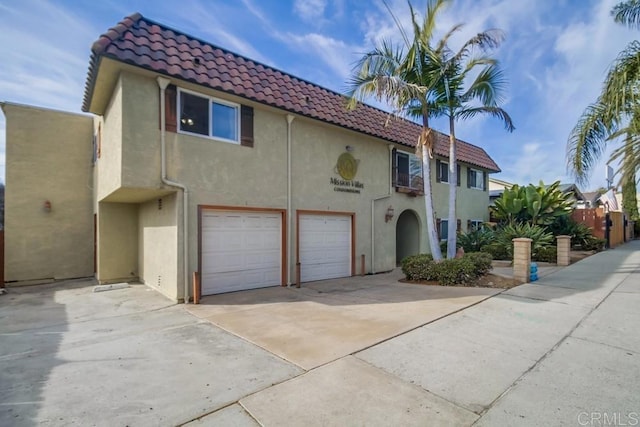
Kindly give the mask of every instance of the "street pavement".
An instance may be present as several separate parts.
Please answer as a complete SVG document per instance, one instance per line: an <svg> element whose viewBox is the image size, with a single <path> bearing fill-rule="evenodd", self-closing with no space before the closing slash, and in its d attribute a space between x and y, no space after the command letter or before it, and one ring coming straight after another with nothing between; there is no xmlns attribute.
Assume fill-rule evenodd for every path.
<svg viewBox="0 0 640 427"><path fill-rule="evenodd" d="M317 426L477 425L482 426L566 426L640 425L640 241L634 241L557 270L535 282L497 293L415 288L396 282L397 275L380 275L314 284L300 290L280 288L271 291L245 292L208 303L214 314L207 316L207 308L172 304L142 285L95 294L86 281L11 289L0 298L0 426L64 425ZM433 310L437 315L416 315L421 310ZM306 345L314 358L304 357ZM374 322L376 311L384 323ZM293 311L287 324L287 306Z"/></svg>

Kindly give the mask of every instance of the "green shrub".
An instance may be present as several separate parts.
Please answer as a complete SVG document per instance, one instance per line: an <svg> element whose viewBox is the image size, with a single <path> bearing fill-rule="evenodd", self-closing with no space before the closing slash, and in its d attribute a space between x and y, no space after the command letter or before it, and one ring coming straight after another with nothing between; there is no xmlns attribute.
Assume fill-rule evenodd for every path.
<svg viewBox="0 0 640 427"><path fill-rule="evenodd" d="M433 271L439 284L443 286L448 286L467 283L476 278L477 277L474 264L471 260L465 257L466 258L452 259L446 259L433 264Z"/></svg>
<svg viewBox="0 0 640 427"><path fill-rule="evenodd" d="M485 274L489 272L492 268L491 262L493 258L492 258L491 254L484 252L471 252L465 254L464 258L470 261L474 266L476 276L480 276Z"/></svg>
<svg viewBox="0 0 640 427"><path fill-rule="evenodd" d="M441 252L442 253L444 257L446 257L448 245L448 241L444 240L445 241L441 241L439 244Z"/></svg>
<svg viewBox="0 0 640 427"><path fill-rule="evenodd" d="M600 251L604 250L604 249L606 245L606 239L602 239L598 238L592 236L590 239L585 240L583 244L581 246L583 250L588 250L586 251L594 250L599 252Z"/></svg>
<svg viewBox="0 0 640 427"><path fill-rule="evenodd" d="M481 248L481 252L486 253L491 255L493 259L498 260L512 260L512 256L508 248L501 244L495 242Z"/></svg>
<svg viewBox="0 0 640 427"><path fill-rule="evenodd" d="M557 263L557 247L553 246L548 246L546 247L542 247L532 254L532 259L535 261L542 262Z"/></svg>
<svg viewBox="0 0 640 427"><path fill-rule="evenodd" d="M487 227L480 227L482 228L465 233L458 234L457 241L458 246L462 247L466 253L474 252L478 252L482 250L482 248L490 244L495 237L494 231Z"/></svg>
<svg viewBox="0 0 640 427"><path fill-rule="evenodd" d="M425 277L430 277L432 273L430 272L432 265L434 262L431 254L419 254L407 257L402 260L401 265L402 270L408 280L435 280Z"/></svg>
<svg viewBox="0 0 640 427"><path fill-rule="evenodd" d="M476 252L467 254L462 258L446 259L439 262L435 262L430 254L423 254L406 257L402 262L402 270L408 280L429 281L438 281L440 285L453 285L467 283L482 275L487 273L491 267L491 257L489 254Z"/></svg>
<svg viewBox="0 0 640 427"><path fill-rule="evenodd" d="M528 223L522 224L515 224L503 226L496 231L495 243L503 246L509 254L509 259L512 259L513 245L513 238L528 238L532 239L532 252L534 253L540 248L552 245L554 241L553 235L544 228L537 225L532 225Z"/></svg>

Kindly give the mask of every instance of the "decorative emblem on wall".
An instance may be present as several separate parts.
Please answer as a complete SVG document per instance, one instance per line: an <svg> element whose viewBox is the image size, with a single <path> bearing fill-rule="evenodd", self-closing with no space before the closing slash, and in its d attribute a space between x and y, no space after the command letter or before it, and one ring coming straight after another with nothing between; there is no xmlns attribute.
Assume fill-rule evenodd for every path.
<svg viewBox="0 0 640 427"><path fill-rule="evenodd" d="M360 194L361 190L364 189L364 184L358 181L353 181L358 171L359 160L356 160L348 151L339 156L337 163L334 169L335 173L339 174L342 179L336 177L332 177L329 179L330 185L334 186L334 191L340 192Z"/></svg>
<svg viewBox="0 0 640 427"><path fill-rule="evenodd" d="M340 176L344 179L349 181L354 179L357 173L359 161L354 158L350 153L346 152L339 156L336 167L336 170Z"/></svg>

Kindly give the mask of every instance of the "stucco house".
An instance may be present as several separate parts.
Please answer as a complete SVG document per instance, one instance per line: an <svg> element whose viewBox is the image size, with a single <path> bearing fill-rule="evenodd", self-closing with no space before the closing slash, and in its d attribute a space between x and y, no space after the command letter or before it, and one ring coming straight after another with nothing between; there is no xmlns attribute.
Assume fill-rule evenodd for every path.
<svg viewBox="0 0 640 427"><path fill-rule="evenodd" d="M421 161L413 154L420 127L409 120L390 119L386 112L364 105L347 112L344 96L134 14L110 29L93 44L83 107L86 116L9 103L1 104L7 120L6 281L54 279L95 275L101 283L139 280L174 300L190 298L192 272L199 272L203 295L295 283L298 265L302 282L355 275L392 270L405 255L428 251L422 179L431 179L437 220L442 234L447 231L448 180L447 167L448 137L438 133L431 177L423 177ZM501 170L483 148L457 140L459 160L458 226L461 230L488 219L488 175Z"/></svg>

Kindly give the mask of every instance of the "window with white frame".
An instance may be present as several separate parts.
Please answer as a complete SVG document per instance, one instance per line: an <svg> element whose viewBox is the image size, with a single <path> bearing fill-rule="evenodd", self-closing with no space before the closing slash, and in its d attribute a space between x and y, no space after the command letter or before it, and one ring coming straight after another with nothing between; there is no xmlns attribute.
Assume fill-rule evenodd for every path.
<svg viewBox="0 0 640 427"><path fill-rule="evenodd" d="M468 225L468 231L473 231L481 229L482 226L484 222L483 220L475 220L471 219L473 220L469 220Z"/></svg>
<svg viewBox="0 0 640 427"><path fill-rule="evenodd" d="M437 181L446 183L450 182L449 177L449 165L447 162L439 161L437 163L437 177L438 177Z"/></svg>
<svg viewBox="0 0 640 427"><path fill-rule="evenodd" d="M414 154L397 151L396 154L396 186L409 188L414 190L424 191L423 182L422 160Z"/></svg>
<svg viewBox="0 0 640 427"><path fill-rule="evenodd" d="M181 132L200 135L235 143L239 143L240 125L240 106L237 104L179 89L179 114L178 125Z"/></svg>
<svg viewBox="0 0 640 427"><path fill-rule="evenodd" d="M467 183L469 188L479 189L480 190L484 190L485 173L484 171L468 168Z"/></svg>

